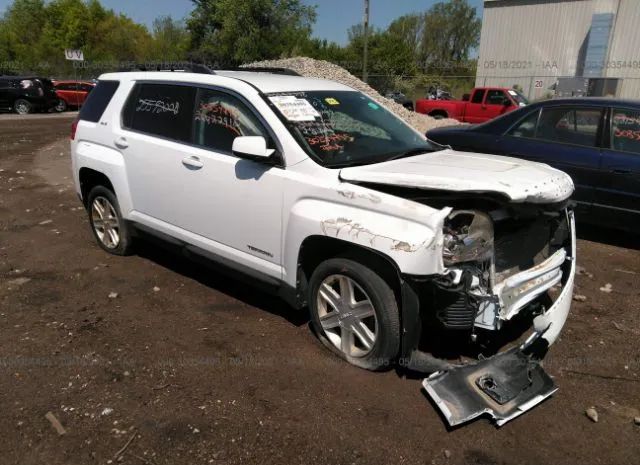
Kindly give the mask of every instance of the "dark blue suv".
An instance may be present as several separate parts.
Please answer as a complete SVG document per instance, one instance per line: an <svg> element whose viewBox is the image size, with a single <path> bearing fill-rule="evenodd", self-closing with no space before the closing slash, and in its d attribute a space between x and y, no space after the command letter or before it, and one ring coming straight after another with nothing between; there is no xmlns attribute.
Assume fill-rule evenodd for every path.
<svg viewBox="0 0 640 465"><path fill-rule="evenodd" d="M483 124L433 129L426 134L428 138L442 144L450 145L458 150L505 155L546 163L566 172L573 178L576 188L574 198L577 202L578 219L584 222L640 233L640 101L599 98L574 98L545 101L533 104Z"/></svg>

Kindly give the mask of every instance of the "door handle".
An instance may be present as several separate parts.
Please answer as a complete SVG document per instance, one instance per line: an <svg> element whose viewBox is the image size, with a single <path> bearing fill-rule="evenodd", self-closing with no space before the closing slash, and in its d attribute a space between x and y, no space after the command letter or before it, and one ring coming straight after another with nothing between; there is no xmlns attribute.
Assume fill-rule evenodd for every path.
<svg viewBox="0 0 640 465"><path fill-rule="evenodd" d="M188 168L191 169L198 170L196 169L200 169L205 165L200 160L199 158L195 156L190 156L192 157L187 157L182 160L182 164Z"/></svg>
<svg viewBox="0 0 640 465"><path fill-rule="evenodd" d="M127 148L129 145L125 137L120 137L114 141L114 143L116 146L117 147L123 149Z"/></svg>
<svg viewBox="0 0 640 465"><path fill-rule="evenodd" d="M614 169L611 171L615 174L631 174L631 170L621 169Z"/></svg>

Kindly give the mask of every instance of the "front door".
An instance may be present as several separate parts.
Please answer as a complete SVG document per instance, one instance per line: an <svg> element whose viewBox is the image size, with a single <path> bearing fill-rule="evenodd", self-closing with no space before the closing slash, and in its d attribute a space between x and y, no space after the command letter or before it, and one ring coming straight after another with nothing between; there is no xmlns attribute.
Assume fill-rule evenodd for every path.
<svg viewBox="0 0 640 465"><path fill-rule="evenodd" d="M602 183L600 172L601 151L599 145L603 116L603 110L599 108L579 107L562 107L543 108L541 114L536 110L522 120L502 137L501 145L505 154L548 164L569 174L572 178L576 188L573 198L580 203L583 211L588 210L593 202L596 187Z"/></svg>

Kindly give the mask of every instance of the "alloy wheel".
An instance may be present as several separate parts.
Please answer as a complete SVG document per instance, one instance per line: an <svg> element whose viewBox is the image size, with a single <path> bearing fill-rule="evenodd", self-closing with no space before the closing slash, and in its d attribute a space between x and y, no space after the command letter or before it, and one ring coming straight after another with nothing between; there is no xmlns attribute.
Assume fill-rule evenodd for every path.
<svg viewBox="0 0 640 465"><path fill-rule="evenodd" d="M120 223L114 207L106 197L98 196L93 201L91 208L91 217L92 225L97 236L104 246L110 249L116 249L120 243Z"/></svg>
<svg viewBox="0 0 640 465"><path fill-rule="evenodd" d="M317 309L320 323L327 337L336 348L349 357L364 357L372 350L376 342L378 334L378 324L373 304L366 292L350 277L339 274L329 276L323 280L319 288L317 298Z"/></svg>

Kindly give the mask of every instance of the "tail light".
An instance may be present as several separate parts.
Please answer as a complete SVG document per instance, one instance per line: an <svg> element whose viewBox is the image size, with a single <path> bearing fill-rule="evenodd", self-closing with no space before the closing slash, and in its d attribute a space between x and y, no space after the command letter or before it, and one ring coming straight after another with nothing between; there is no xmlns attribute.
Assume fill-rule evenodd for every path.
<svg viewBox="0 0 640 465"><path fill-rule="evenodd" d="M71 126L71 129L70 140L75 140L75 137L77 129L78 123L78 119L74 120Z"/></svg>

